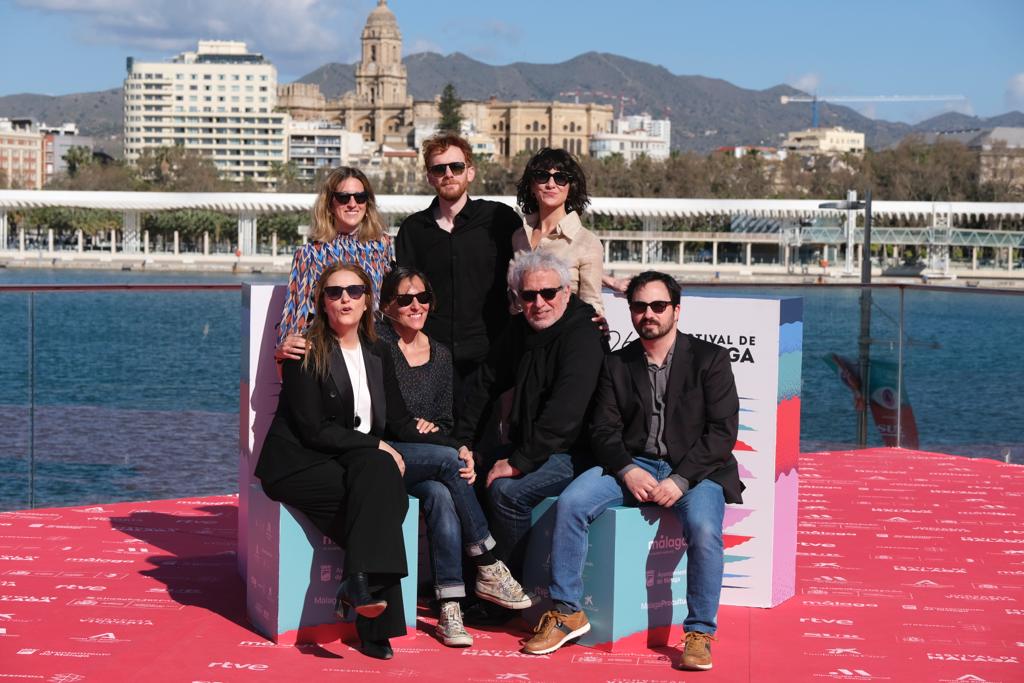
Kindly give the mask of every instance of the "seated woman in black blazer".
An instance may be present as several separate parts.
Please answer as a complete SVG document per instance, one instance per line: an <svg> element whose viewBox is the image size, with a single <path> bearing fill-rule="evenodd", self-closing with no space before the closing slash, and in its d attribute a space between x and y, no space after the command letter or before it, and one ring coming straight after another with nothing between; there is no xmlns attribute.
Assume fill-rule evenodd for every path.
<svg viewBox="0 0 1024 683"><path fill-rule="evenodd" d="M354 609L362 653L386 660L394 655L388 638L405 635L400 579L408 574L401 526L409 506L403 478L406 466L400 453L383 439L454 446L451 438L418 431L402 400L391 366L369 350L375 339L370 278L358 265L337 263L325 271L316 285L316 316L307 333L307 352L302 360L284 360L282 370L283 384L277 412L261 452L255 472L269 498L301 509L316 527L345 550L345 577L336 596L339 612Z"/></svg>

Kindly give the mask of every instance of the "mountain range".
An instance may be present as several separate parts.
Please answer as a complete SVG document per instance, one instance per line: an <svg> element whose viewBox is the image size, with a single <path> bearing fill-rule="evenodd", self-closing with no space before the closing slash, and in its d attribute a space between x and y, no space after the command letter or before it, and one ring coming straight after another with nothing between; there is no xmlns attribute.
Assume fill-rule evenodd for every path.
<svg viewBox="0 0 1024 683"><path fill-rule="evenodd" d="M725 145L779 145L786 132L810 127L811 116L809 103L781 104L780 97L805 94L789 86L779 85L763 90L744 89L721 79L692 75L677 75L660 66L608 53L588 52L558 64L515 63L501 66L488 65L457 52L446 56L426 51L405 57L409 92L415 99L432 99L450 82L462 99L593 101L618 105L622 96L625 113L649 112L657 118L671 118L673 149L706 152ZM122 90L110 90L53 97L27 94L0 97L0 116L29 116L52 124L76 121L83 133L99 137L120 135L122 123ZM865 133L867 146L878 149L893 145L908 135L931 131L1002 126L1024 126L1024 113L1016 111L985 119L949 112L912 125L869 118L848 107L819 102L820 126L840 126ZM354 89L354 64L328 63L300 78L297 82L318 84L326 97L333 98ZM611 99L593 93L610 93Z"/></svg>

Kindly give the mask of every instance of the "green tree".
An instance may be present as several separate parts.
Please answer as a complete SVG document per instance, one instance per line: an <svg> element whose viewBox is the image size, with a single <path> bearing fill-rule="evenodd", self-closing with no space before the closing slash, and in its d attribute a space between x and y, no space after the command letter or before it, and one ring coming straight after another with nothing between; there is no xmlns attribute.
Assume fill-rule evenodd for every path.
<svg viewBox="0 0 1024 683"><path fill-rule="evenodd" d="M461 110L462 101L458 98L456 90L452 83L448 83L443 90L438 106L441 117L438 126L439 132L447 132L459 134L463 118Z"/></svg>
<svg viewBox="0 0 1024 683"><path fill-rule="evenodd" d="M85 146L80 146L76 145L69 148L63 157L67 165L67 172L70 177L74 177L82 170L94 164L94 160L92 150Z"/></svg>
<svg viewBox="0 0 1024 683"><path fill-rule="evenodd" d="M212 160L198 152L178 146L150 149L137 161L140 174L149 184L148 189L154 191L183 192L205 192L228 191L234 189L229 182L222 179Z"/></svg>

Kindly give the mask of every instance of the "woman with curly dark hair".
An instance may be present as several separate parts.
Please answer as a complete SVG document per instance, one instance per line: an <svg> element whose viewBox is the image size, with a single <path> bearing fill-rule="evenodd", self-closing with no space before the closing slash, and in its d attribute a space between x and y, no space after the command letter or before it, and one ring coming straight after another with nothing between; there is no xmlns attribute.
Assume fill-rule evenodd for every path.
<svg viewBox="0 0 1024 683"><path fill-rule="evenodd" d="M523 226L513 234L513 247L516 253L545 249L549 249L569 265L571 290L585 302L593 306L599 315L603 315L601 292L603 273L603 248L599 239L589 230L583 226L580 217L590 202L583 170L575 158L564 149L543 148L529 160L517 187L517 201L525 217Z"/></svg>

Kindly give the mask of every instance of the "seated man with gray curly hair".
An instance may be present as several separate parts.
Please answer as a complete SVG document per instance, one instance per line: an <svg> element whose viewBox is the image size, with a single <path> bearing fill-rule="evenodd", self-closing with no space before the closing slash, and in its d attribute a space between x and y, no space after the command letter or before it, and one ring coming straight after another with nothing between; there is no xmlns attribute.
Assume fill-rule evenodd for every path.
<svg viewBox="0 0 1024 683"><path fill-rule="evenodd" d="M509 557L514 572L519 572L533 507L546 497L558 495L577 474L593 464L577 449L607 345L598 327L593 323L594 309L570 292L570 278L566 263L548 251L522 252L511 262L508 277L510 291L523 314L514 316L470 382L454 433L462 443L476 443L485 408L508 389L514 389L509 422L510 442L483 460L491 465L486 477L487 499L492 515L492 531Z"/></svg>

